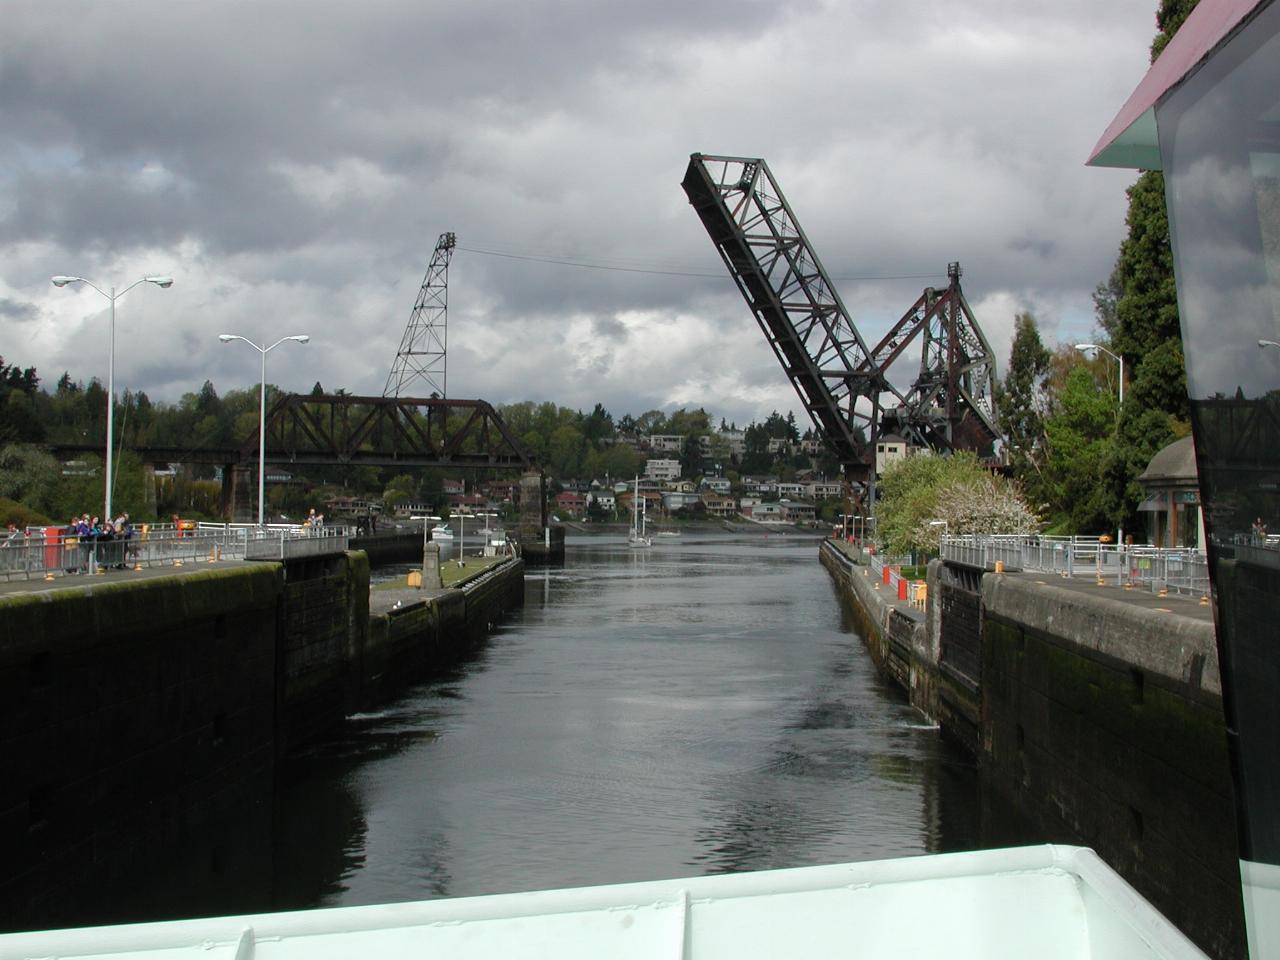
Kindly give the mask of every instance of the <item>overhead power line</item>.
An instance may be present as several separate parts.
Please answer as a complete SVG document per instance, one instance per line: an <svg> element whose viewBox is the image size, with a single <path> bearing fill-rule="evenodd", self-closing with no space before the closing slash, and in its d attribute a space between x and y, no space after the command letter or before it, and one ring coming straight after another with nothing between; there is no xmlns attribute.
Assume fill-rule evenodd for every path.
<svg viewBox="0 0 1280 960"><path fill-rule="evenodd" d="M596 262L579 258L554 257L531 254L521 254L485 249L458 244L456 249L479 255L515 260L606 271L721 280L732 280L723 273L708 273L625 266ZM838 276L831 279L841 282L860 282L937 279L938 273L928 273L854 276Z"/></svg>

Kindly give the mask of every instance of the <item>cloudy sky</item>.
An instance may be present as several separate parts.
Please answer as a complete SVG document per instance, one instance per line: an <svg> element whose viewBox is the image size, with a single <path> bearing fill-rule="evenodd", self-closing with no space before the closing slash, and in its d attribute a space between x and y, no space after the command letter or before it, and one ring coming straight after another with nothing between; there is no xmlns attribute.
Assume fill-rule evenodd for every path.
<svg viewBox="0 0 1280 960"><path fill-rule="evenodd" d="M1086 338L1094 327L1090 291L1109 274L1122 233L1128 172L1085 169L1084 158L1145 70L1156 0L957 0L948 4L896 0L463 2L83 2L7 0L0 40L0 354L44 376L107 377L107 302L92 290L51 287L48 277L66 273L121 287L148 273L173 274L173 288L138 287L117 303L117 384L172 401L211 378L220 391L257 384L259 357L243 344L219 344L221 331L266 340L306 332L312 343L271 353L268 379L292 390L323 386L380 395L438 234L453 230L459 239L449 276L449 395L505 402L529 399L622 413L695 404L739 422L800 405L679 187L691 151L765 157L867 340L876 340L928 285L944 285L947 261L963 263L965 292L1004 365L1014 313L1032 309L1049 340Z"/></svg>

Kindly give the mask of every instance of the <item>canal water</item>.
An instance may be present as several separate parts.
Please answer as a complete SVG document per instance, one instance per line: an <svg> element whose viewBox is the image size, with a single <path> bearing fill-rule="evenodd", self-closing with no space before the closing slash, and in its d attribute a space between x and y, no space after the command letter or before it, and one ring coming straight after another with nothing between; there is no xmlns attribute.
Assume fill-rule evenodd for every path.
<svg viewBox="0 0 1280 960"><path fill-rule="evenodd" d="M974 848L980 845L978 786L974 765L877 676L818 557L818 540L798 535L685 535L655 538L652 548L630 548L622 537L569 538L565 568L528 573L525 607L500 625L477 656L449 676L413 688L382 709L353 718L346 735L290 762L277 786L272 838L270 901L255 910L350 905L829 863Z"/></svg>
<svg viewBox="0 0 1280 960"><path fill-rule="evenodd" d="M406 689L398 699L349 721L342 736L311 748L281 766L274 779L242 778L153 842L87 865L83 881L52 891L32 890L30 904L7 909L4 927L21 929L261 912L485 894L884 858L1006 845L1044 838L1010 829L1018 817L982 796L974 764L876 674L808 535L686 534L636 549L619 536L569 538L564 568L528 573L525 605L499 625L475 655L449 674Z"/></svg>

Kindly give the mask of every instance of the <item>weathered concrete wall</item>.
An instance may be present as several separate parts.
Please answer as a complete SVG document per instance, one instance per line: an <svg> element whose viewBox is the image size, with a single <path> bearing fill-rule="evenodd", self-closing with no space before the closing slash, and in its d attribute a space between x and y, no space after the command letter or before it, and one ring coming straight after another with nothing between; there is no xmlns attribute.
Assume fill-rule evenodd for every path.
<svg viewBox="0 0 1280 960"><path fill-rule="evenodd" d="M193 823L243 802L246 792L259 800L274 760L276 617L285 582L278 564L204 570L122 583L98 583L0 598L0 865L0 924L12 928L71 910L87 874L97 887L110 884L118 866L140 857L175 831L180 813Z"/></svg>
<svg viewBox="0 0 1280 960"><path fill-rule="evenodd" d="M278 748L282 755L309 741L316 740L339 728L345 718L346 696L351 651L359 642L359 634L368 630L369 565L366 555L357 550L331 556L293 560L284 563L284 586L278 615L281 643L277 646L279 715Z"/></svg>
<svg viewBox="0 0 1280 960"><path fill-rule="evenodd" d="M824 541L820 551L820 560L832 576L845 599L873 660L880 669L894 679L910 695L912 702L931 715L929 699L932 695L930 644L924 614L903 608L866 566L853 563L847 556L829 541Z"/></svg>
<svg viewBox="0 0 1280 960"><path fill-rule="evenodd" d="M340 729L348 710L473 649L483 632L523 598L523 564L515 560L464 590L449 591L418 610L397 611L397 617L369 617L369 561L359 552L298 561L239 564L115 582L91 581L79 586L0 598L0 929L19 929L108 919L128 910L132 890L113 881L166 846L196 851L190 875L173 881L206 887L212 909L235 909L242 876L270 877L269 868L251 860L270 857L273 765L287 750ZM96 904L97 917L79 904L85 898Z"/></svg>
<svg viewBox="0 0 1280 960"><path fill-rule="evenodd" d="M1090 845L1177 925L1216 956L1240 956L1243 946L1233 798L1212 624L1024 579L989 574L983 580L983 749L980 755L983 776L1046 826L1050 839Z"/></svg>
<svg viewBox="0 0 1280 960"><path fill-rule="evenodd" d="M910 693L911 700L976 757L986 787L1025 818L1037 840L1089 845L1211 955L1243 957L1244 945L1232 794L1213 623L1025 578L954 569L935 561L930 565L928 610L911 647L907 680L890 636L890 600L858 566L850 566L829 543L822 548L822 561L850 601L856 622L878 667Z"/></svg>
<svg viewBox="0 0 1280 960"><path fill-rule="evenodd" d="M369 618L368 639L354 661L351 709L364 708L409 683L464 658L508 611L524 604L524 562L514 558L458 589L449 590Z"/></svg>
<svg viewBox="0 0 1280 960"><path fill-rule="evenodd" d="M541 527L522 525L515 532L515 537L519 543L522 557L530 566L556 566L563 565L565 561L565 528L561 526Z"/></svg>
<svg viewBox="0 0 1280 960"><path fill-rule="evenodd" d="M358 549L366 554L372 567L395 563L410 563L421 562L423 551L423 536L421 531L410 532L363 534L352 539L350 543L352 549Z"/></svg>

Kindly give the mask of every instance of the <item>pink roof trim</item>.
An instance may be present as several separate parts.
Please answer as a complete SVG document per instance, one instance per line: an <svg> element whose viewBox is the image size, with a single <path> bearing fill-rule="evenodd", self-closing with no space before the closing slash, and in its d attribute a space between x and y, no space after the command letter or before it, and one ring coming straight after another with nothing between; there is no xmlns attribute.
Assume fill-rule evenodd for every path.
<svg viewBox="0 0 1280 960"><path fill-rule="evenodd" d="M1182 81L1200 63L1252 12L1265 4L1266 0L1201 0L1110 124L1093 150L1088 161L1091 165L1099 161L1100 155L1151 109L1171 89Z"/></svg>

